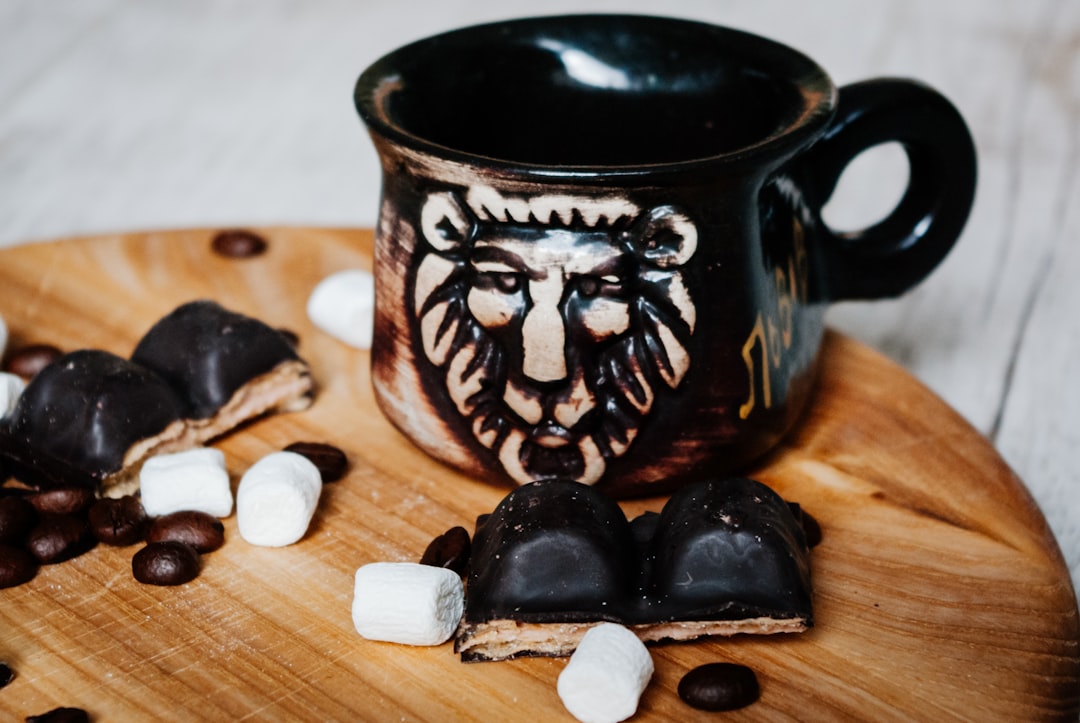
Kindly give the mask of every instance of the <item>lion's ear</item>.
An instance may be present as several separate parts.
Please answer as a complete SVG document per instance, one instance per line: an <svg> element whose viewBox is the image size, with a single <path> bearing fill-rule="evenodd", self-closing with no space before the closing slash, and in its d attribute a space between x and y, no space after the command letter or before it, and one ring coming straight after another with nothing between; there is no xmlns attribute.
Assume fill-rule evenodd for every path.
<svg viewBox="0 0 1080 723"><path fill-rule="evenodd" d="M471 212L462 205L455 194L448 192L432 193L425 202L421 212L421 229L424 237L430 245L440 251L451 251L459 248L472 238L474 222Z"/></svg>
<svg viewBox="0 0 1080 723"><path fill-rule="evenodd" d="M637 225L632 242L638 254L649 263L660 268L675 268L683 265L692 257L696 250L698 237L696 226L688 217L670 206L662 206L651 209Z"/></svg>

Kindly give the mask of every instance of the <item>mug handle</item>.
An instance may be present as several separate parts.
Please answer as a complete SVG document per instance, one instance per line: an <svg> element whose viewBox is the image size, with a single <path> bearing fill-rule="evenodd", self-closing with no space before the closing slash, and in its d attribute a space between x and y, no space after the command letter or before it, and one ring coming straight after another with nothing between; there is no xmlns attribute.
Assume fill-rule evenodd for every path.
<svg viewBox="0 0 1080 723"><path fill-rule="evenodd" d="M968 217L973 202L976 180L976 158L973 138L958 111L944 96L927 86L915 81L884 78L852 84L840 89L837 113L824 135L801 159L803 170L808 174L806 187L818 224L825 298L833 301L896 296L918 283L936 267L954 245ZM821 209L831 196L844 169L861 152L888 141L902 144L911 167L908 186L896 208L882 221L856 232L834 232L820 217Z"/></svg>

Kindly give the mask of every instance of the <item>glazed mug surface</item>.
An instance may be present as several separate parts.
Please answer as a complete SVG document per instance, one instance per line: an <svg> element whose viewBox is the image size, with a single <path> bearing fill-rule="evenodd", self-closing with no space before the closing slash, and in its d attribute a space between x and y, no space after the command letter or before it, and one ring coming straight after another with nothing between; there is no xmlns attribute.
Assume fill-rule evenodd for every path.
<svg viewBox="0 0 1080 723"><path fill-rule="evenodd" d="M457 30L413 43L380 59L360 76L354 98L383 164L383 188L375 251L376 304L371 373L378 403L388 418L423 450L475 478L520 484L556 476L596 485L617 496L664 492L701 477L732 472L769 450L794 423L810 394L828 301L896 296L920 281L948 253L964 225L973 198L976 168L973 141L960 115L942 95L914 81L881 78L837 89L819 65L790 48L744 32L683 20L635 16L581 15L517 20ZM846 164L865 149L887 142L900 142L910 163L909 185L895 210L881 222L858 233L836 234L820 216Z"/></svg>

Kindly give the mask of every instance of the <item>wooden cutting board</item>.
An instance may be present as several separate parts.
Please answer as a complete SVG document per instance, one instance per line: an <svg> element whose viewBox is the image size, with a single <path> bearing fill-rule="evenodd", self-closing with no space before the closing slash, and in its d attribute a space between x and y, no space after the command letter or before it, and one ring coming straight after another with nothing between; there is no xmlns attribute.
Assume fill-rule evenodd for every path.
<svg viewBox="0 0 1080 723"><path fill-rule="evenodd" d="M0 710L17 719L62 705L85 707L99 720L571 720L557 697L555 682L565 660L537 659L462 665L449 646L417 648L365 641L354 631L350 614L354 571L376 560L416 560L433 536L491 510L507 491L466 479L417 452L376 410L369 384L368 356L317 331L305 316L305 300L317 281L340 269L371 266L371 232L279 228L259 230L270 242L265 256L233 261L211 253L212 229L74 239L0 250L0 311L10 326L12 346L43 341L67 350L93 346L126 355L153 322L182 302L204 297L298 333L321 389L309 411L256 421L220 441L234 481L259 457L297 440L328 441L348 451L352 469L344 480L326 487L313 526L301 543L282 549L253 548L238 536L234 517L226 520L227 544L205 558L201 577L177 589L143 586L132 579L129 560L137 548L97 548L76 560L43 568L31 583L0 591L0 656L18 675L0 694ZM634 720L684 721L700 714L681 704L674 690L684 673L702 663L723 660L745 663L760 675L762 699L727 719L1075 720L1080 706L1080 625L1075 594L1057 544L1024 486L982 437L936 396L886 358L840 335L827 336L818 392L802 424L784 445L750 473L811 512L823 529L823 542L812 551L817 627L803 635L725 639L652 648L656 672ZM624 503L629 514L661 508L662 498Z"/></svg>

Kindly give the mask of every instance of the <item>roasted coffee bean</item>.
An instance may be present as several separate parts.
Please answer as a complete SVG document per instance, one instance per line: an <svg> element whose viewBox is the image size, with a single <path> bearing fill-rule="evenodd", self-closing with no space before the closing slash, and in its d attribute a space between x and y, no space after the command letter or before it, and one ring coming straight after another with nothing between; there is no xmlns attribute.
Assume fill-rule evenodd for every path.
<svg viewBox="0 0 1080 723"><path fill-rule="evenodd" d="M3 662L0 662L0 688L2 688L9 684L15 677L15 672L9 665Z"/></svg>
<svg viewBox="0 0 1080 723"><path fill-rule="evenodd" d="M145 584L168 586L184 584L198 576L201 564L199 554L194 548L186 543L172 540L157 542L152 542L134 555L132 562L132 571L136 580Z"/></svg>
<svg viewBox="0 0 1080 723"><path fill-rule="evenodd" d="M278 328L277 331L284 337L287 342L294 350L299 348L300 342L300 336L295 332L286 328Z"/></svg>
<svg viewBox="0 0 1080 723"><path fill-rule="evenodd" d="M88 510L88 519L92 533L97 540L103 543L115 546L125 546L135 544L143 539L147 523L147 517L141 503L136 497L130 495L119 498L104 498L96 500Z"/></svg>
<svg viewBox="0 0 1080 723"><path fill-rule="evenodd" d="M33 344L18 348L10 352L3 367L4 371L15 374L28 380L34 377L39 371L62 355L62 351L55 346L44 344Z"/></svg>
<svg viewBox="0 0 1080 723"><path fill-rule="evenodd" d="M268 244L264 238L250 231L241 229L223 230L216 234L212 240L211 244L213 251L220 255L230 258L247 258L257 256L265 252Z"/></svg>
<svg viewBox="0 0 1080 723"><path fill-rule="evenodd" d="M420 560L420 564L449 569L463 576L467 568L471 549L471 542L467 530L460 526L455 526L436 538L428 545Z"/></svg>
<svg viewBox="0 0 1080 723"><path fill-rule="evenodd" d="M755 672L748 667L740 664L719 662L702 665L688 672L680 681L677 688L679 697L690 706L701 710L714 711L725 711L738 709L751 704L759 698L760 692L758 681Z"/></svg>
<svg viewBox="0 0 1080 723"><path fill-rule="evenodd" d="M482 513L477 516L474 527L473 538L475 539L479 534L481 530L491 517L491 513Z"/></svg>
<svg viewBox="0 0 1080 723"><path fill-rule="evenodd" d="M27 723L89 723L89 715L85 710L71 707L60 707L39 715L30 716L25 719Z"/></svg>
<svg viewBox="0 0 1080 723"><path fill-rule="evenodd" d="M285 447L284 451L296 453L305 457L318 468L322 482L327 483L336 481L343 477L348 467L348 461L346 455L341 449L325 443L311 442L296 442Z"/></svg>
<svg viewBox="0 0 1080 723"><path fill-rule="evenodd" d="M23 542L32 528L36 523L38 515L33 506L23 496L5 496L0 498L0 543L19 544Z"/></svg>
<svg viewBox="0 0 1080 723"><path fill-rule="evenodd" d="M802 524L808 548L812 548L819 544L822 540L822 530L817 520L804 510L802 512Z"/></svg>
<svg viewBox="0 0 1080 723"><path fill-rule="evenodd" d="M0 588L14 587L29 581L34 577L38 569L38 563L34 556L23 548L5 544L0 544Z"/></svg>
<svg viewBox="0 0 1080 723"><path fill-rule="evenodd" d="M71 559L90 549L95 542L86 519L75 514L43 514L28 535L26 546L30 553L42 564L52 564Z"/></svg>
<svg viewBox="0 0 1080 723"><path fill-rule="evenodd" d="M151 525L147 535L147 542L176 541L186 543L200 553L207 553L219 549L224 543L224 526L220 520L206 513L197 511L181 511L157 518Z"/></svg>
<svg viewBox="0 0 1080 723"><path fill-rule="evenodd" d="M26 498L40 514L79 514L86 510L95 500L96 496L92 490L85 488L61 488L29 494Z"/></svg>

